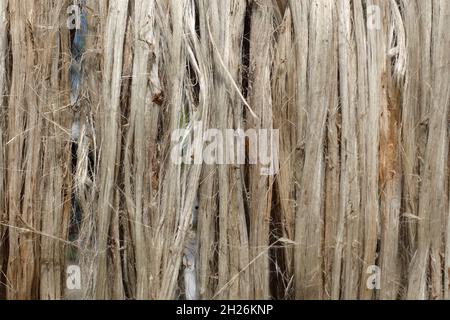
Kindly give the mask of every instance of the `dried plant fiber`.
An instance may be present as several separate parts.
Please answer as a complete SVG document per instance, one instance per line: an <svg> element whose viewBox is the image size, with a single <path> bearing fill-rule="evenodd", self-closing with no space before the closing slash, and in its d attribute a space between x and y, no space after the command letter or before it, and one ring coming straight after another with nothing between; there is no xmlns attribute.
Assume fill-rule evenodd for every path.
<svg viewBox="0 0 450 320"><path fill-rule="evenodd" d="M0 0L0 299L325 299L450 299L450 139L450 0L4 0ZM191 138L207 129L277 132L276 159L269 163L274 173L253 159L248 138L240 153L225 147L222 158L243 157L245 164L195 161L203 141ZM188 161L179 164L171 158L178 143L172 135L183 130L182 151Z"/></svg>

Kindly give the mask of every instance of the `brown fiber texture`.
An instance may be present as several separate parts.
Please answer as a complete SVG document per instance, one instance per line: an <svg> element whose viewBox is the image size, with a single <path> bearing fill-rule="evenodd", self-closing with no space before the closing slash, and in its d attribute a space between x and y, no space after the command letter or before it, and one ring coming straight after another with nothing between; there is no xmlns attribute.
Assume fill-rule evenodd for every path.
<svg viewBox="0 0 450 320"><path fill-rule="evenodd" d="M450 214L449 195L450 73L450 0L9 0L0 0L0 299L450 299ZM192 137L196 129L279 129L278 173L262 176L260 164L250 162L248 146L244 149L246 164L174 163L170 155L176 143L171 134L182 128ZM74 290L67 287L67 266L80 266L81 287ZM83 17L82 30L69 28L67 22L75 12ZM199 146L184 151L189 158ZM232 152L225 148L225 159Z"/></svg>

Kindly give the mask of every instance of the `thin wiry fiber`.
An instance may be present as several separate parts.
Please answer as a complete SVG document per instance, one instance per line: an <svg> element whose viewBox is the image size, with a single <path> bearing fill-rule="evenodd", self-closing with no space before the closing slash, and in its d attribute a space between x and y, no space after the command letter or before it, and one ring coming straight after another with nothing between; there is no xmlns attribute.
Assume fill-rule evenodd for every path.
<svg viewBox="0 0 450 320"><path fill-rule="evenodd" d="M0 298L14 299L450 299L450 195L449 180L450 38L447 27L450 22L450 5L447 0L134 0L0 0ZM206 131L279 129L273 174L263 175L264 165L252 158L253 141L248 136L242 148L226 146L214 156L230 160L243 154L246 164L200 161L201 152L226 141L213 136L197 137ZM67 275L68 265L80 267L81 287L73 287L75 274ZM173 150L179 147L184 163L173 162ZM181 140L173 139L176 132L183 132Z"/></svg>
<svg viewBox="0 0 450 320"><path fill-rule="evenodd" d="M0 1L0 29L1 33L0 40L0 222L7 220L5 204L6 206L5 187L4 182L5 168L1 167L5 164L5 148L3 140L4 138L4 130L5 126L4 121L5 104L6 84L6 70L7 38L6 30L7 26L7 1ZM6 227L0 224L0 266L3 266L6 260L5 248L6 242L4 241L6 234ZM4 280L4 276L0 276L0 281ZM0 289L0 298L4 290Z"/></svg>

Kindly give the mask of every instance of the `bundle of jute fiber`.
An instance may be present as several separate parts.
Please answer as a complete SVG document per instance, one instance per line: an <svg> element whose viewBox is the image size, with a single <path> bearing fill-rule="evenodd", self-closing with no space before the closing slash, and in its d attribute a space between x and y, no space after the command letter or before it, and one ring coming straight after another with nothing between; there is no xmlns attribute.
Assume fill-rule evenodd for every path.
<svg viewBox="0 0 450 320"><path fill-rule="evenodd" d="M334 299L450 299L450 189L449 184L450 84L450 34L445 30L450 20L450 3L446 0L63 0L0 0L0 299Z"/></svg>

